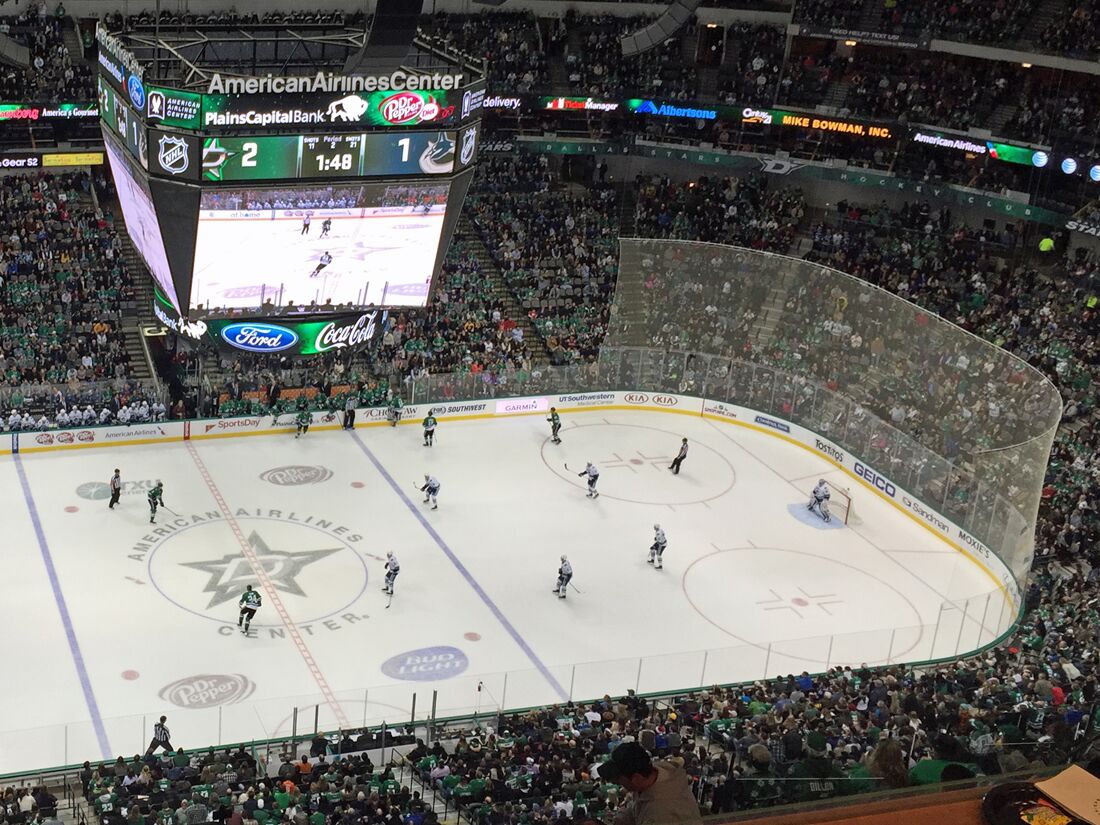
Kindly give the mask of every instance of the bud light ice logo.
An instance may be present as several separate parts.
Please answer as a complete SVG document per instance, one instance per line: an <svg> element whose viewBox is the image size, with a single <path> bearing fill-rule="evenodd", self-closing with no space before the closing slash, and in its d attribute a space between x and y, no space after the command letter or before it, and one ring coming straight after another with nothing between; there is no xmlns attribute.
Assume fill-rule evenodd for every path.
<svg viewBox="0 0 1100 825"><path fill-rule="evenodd" d="M419 649L396 655L385 661L381 668L383 673L392 678L411 681L436 681L454 677L464 672L469 664L467 656L458 648L447 646L439 646Z"/></svg>
<svg viewBox="0 0 1100 825"><path fill-rule="evenodd" d="M227 325L221 331L221 337L229 344L238 349L256 353L276 352L292 348L299 340L299 335L290 329L277 325L248 322L240 322Z"/></svg>

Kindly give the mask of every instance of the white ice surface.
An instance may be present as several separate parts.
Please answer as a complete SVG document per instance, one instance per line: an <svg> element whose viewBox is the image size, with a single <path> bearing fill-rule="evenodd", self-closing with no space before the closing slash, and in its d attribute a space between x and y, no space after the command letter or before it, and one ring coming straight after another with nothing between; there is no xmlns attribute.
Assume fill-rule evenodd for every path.
<svg viewBox="0 0 1100 825"><path fill-rule="evenodd" d="M1008 623L1008 612L990 577L968 558L819 458L764 433L669 412L590 412L566 415L562 445L551 444L541 416L463 422L441 418L434 448L422 447L418 424L311 432L299 441L288 435L37 454L0 460L0 494L10 503L5 521L7 586L3 609L9 670L0 725L0 771L126 755L145 749L156 716L167 713L174 743L188 748L290 733L293 707L300 708L299 729L313 729L314 705L322 728L409 720L415 692L417 719L426 718L436 689L438 716L622 693L683 688L865 662L920 660L972 649ZM821 476L853 488L858 524L825 530L796 511ZM236 632L237 599L246 582L259 586L265 600L248 639ZM266 470L290 466L313 469L322 481L287 486L261 479ZM402 567L390 609L380 589L385 551L396 551ZM561 553L573 563L576 589L560 601L551 592ZM157 478L165 482L166 511L150 526L144 488ZM655 523L663 525L669 542L661 572L645 563ZM116 465L128 484L119 509L108 511L102 489ZM415 487L428 471L441 481L438 511L428 510ZM588 500L578 473L590 459L600 467L599 499ZM683 435L692 447L679 477L666 469ZM419 662L408 654L441 646L452 649ZM165 691L175 683L203 686L212 692Z"/></svg>

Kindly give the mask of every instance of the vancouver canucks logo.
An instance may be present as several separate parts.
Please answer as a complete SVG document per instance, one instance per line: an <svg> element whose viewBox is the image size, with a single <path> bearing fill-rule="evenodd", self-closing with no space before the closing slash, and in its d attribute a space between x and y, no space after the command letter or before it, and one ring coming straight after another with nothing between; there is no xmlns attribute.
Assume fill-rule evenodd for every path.
<svg viewBox="0 0 1100 825"><path fill-rule="evenodd" d="M422 171L428 174L442 174L452 172L454 158L455 142L444 132L439 132L434 139L430 140L427 146L419 159L419 164Z"/></svg>
<svg viewBox="0 0 1100 825"><path fill-rule="evenodd" d="M298 581L298 576L305 567L339 551L341 547L335 547L304 551L278 551L271 549L257 531L252 531L247 540L267 578L274 590L296 596L307 596ZM206 608L212 608L237 598L246 585L256 582L257 575L250 561L239 554L230 554L217 559L184 563L180 566L202 571L210 575L202 592L212 594Z"/></svg>

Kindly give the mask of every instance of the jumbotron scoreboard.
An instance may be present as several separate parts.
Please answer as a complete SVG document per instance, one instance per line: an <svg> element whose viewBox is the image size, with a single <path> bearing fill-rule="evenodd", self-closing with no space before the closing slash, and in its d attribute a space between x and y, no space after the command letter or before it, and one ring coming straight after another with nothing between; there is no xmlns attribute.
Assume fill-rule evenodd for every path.
<svg viewBox="0 0 1100 825"><path fill-rule="evenodd" d="M104 144L129 234L156 282L158 319L184 337L216 337L219 347L261 352L312 352L289 317L314 326L320 313L376 331L378 310L425 305L461 209L477 157L485 82L476 68L438 56L431 66L400 67L375 75L344 75L328 70L300 76L241 76L185 57L180 49L151 48L147 37L108 34L100 29L98 91ZM363 335L343 334L339 326L326 332L326 341L364 346ZM248 334L224 332L243 318L253 318ZM162 57L170 51L176 64Z"/></svg>

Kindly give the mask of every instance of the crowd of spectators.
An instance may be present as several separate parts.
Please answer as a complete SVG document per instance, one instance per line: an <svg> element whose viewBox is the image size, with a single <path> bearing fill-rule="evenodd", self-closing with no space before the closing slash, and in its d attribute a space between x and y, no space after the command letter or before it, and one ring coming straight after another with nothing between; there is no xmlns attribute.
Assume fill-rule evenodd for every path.
<svg viewBox="0 0 1100 825"><path fill-rule="evenodd" d="M730 105L753 104L767 107L775 99L783 66L786 41L786 33L781 27L763 24L731 23L726 29L725 58L719 74L717 92L719 100Z"/></svg>
<svg viewBox="0 0 1100 825"><path fill-rule="evenodd" d="M1039 37L1039 43L1047 51L1073 58L1084 59L1094 58L1100 49L1100 2L1096 0L1073 0L1061 10L1060 14L1044 28Z"/></svg>
<svg viewBox="0 0 1100 825"><path fill-rule="evenodd" d="M611 821L627 796L619 785L600 781L591 769L622 743L633 742L685 769L705 813L727 813L880 790L890 790L1063 763L1075 749L1075 733L1095 707L1097 688L1095 675L1083 676L1070 659L1089 655L1082 643L1058 652L1053 665L1036 654L1044 645L1026 652L1015 646L998 647L980 659L917 672L904 668L836 667L816 677L804 672L733 688L716 687L658 701L632 695L546 708L496 718L496 725L430 748L420 744L409 755L424 785L465 811L472 822L516 824L560 819ZM1082 630L1088 616L1079 614L1073 625Z"/></svg>
<svg viewBox="0 0 1100 825"><path fill-rule="evenodd" d="M0 101L82 102L96 99L96 93L92 70L80 55L71 55L63 39L64 26L70 25L60 4L52 14L44 1L31 5L18 15L0 18L10 37L26 45L29 52L30 65L25 68L5 64L0 71Z"/></svg>
<svg viewBox="0 0 1100 825"><path fill-rule="evenodd" d="M120 254L120 244L112 213L96 207L91 196L93 181L89 173L48 174L42 173L0 177L0 367L7 406L20 410L19 428L41 424L41 417L61 410L96 405L97 417L106 406L116 415L132 400L156 401L130 382L129 357L120 327L123 311L134 302L133 280ZM5 412L4 426L14 424Z"/></svg>
<svg viewBox="0 0 1100 825"><path fill-rule="evenodd" d="M636 228L640 237L669 238L720 243L785 253L794 241L796 228L804 216L804 202L801 192L795 189L768 189L766 175L759 174L745 178L702 177L685 184L674 184L667 177L638 175L634 183L637 201Z"/></svg>
<svg viewBox="0 0 1100 825"><path fill-rule="evenodd" d="M548 157L496 157L481 168L481 183L472 191L465 206L510 290L543 338L554 364L594 361L606 327L617 266L617 194L609 185L570 189L562 185L549 185Z"/></svg>
<svg viewBox="0 0 1100 825"><path fill-rule="evenodd" d="M320 747L311 743L310 755L285 754L280 764L265 764L243 748L190 753L181 748L158 755L146 754L99 764L85 763L79 775L83 796L103 825L201 825L208 822L256 825L350 823L357 825L433 825L438 819L417 793L397 781L391 768L373 765L370 755L348 734L345 738L353 754L340 747L340 759L329 760L324 738ZM367 733L359 739L371 740Z"/></svg>
<svg viewBox="0 0 1100 825"><path fill-rule="evenodd" d="M623 54L622 38L642 28L650 21L639 17L620 17L609 15L581 15L569 11L558 23L552 37L566 42L565 65L571 94L616 98L639 96L685 101L698 99L696 55L684 53L685 35L681 32L654 48L629 57Z"/></svg>
<svg viewBox="0 0 1100 825"><path fill-rule="evenodd" d="M1016 112L1003 128L1005 134L1036 142L1060 144L1068 140L1092 146L1096 139L1095 119L1100 107L1100 94L1094 82L1087 78L1041 70L1030 75L1022 85L1022 91L1017 95L1018 105Z"/></svg>
<svg viewBox="0 0 1100 825"><path fill-rule="evenodd" d="M421 34L451 52L457 52L478 61L486 61L487 78L493 92L500 94L528 93L546 89L549 82L547 45L540 42L537 18L530 12L498 12L467 15L439 13L423 20L420 26Z"/></svg>

